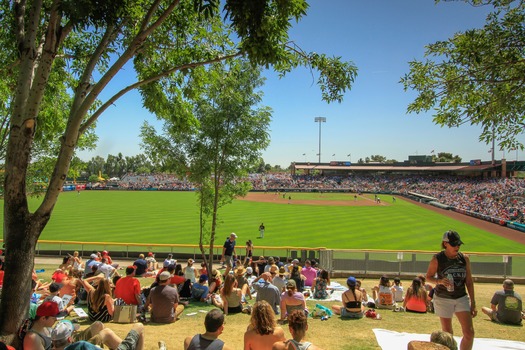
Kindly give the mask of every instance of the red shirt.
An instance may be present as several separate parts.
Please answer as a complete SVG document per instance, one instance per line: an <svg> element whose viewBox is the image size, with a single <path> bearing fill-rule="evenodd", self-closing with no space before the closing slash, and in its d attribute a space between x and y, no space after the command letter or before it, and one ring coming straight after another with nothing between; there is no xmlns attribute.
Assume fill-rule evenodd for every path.
<svg viewBox="0 0 525 350"><path fill-rule="evenodd" d="M172 284L179 285L185 282L185 278L186 277L182 276L175 275L170 278L170 283L168 284Z"/></svg>
<svg viewBox="0 0 525 350"><path fill-rule="evenodd" d="M115 288L114 293L115 298L119 298L123 299L126 304L131 305L139 305L136 296L141 293L141 288L140 283L138 279L134 277L127 276L119 279L116 284Z"/></svg>

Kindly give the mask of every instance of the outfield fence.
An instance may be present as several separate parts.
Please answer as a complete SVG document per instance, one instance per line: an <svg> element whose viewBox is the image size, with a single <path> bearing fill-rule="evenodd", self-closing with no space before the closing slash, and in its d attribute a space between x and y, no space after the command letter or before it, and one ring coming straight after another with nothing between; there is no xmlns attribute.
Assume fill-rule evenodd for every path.
<svg viewBox="0 0 525 350"><path fill-rule="evenodd" d="M316 259L321 267L331 272L333 277L345 277L350 274L361 277L377 277L384 274L411 278L421 273L425 274L430 260L436 252L407 250L359 250L337 249L294 247L277 247L257 246L254 255L255 260L259 256L277 256L284 260L289 257L301 260ZM134 261L140 253L154 252L158 261L162 260L170 253L180 261L191 258L201 262L202 256L198 245L178 244L149 244L104 242L57 241L41 240L37 243L36 254L40 256L64 256L78 250L81 256L87 257L94 251L108 250L113 259L129 260ZM525 253L488 253L466 252L470 257L473 277L480 281L500 281L505 278L511 278L518 282L525 283ZM222 240L214 249L215 260L219 260L222 253ZM237 247L237 252L243 259L245 251L244 247ZM206 255L209 251L209 247L205 247Z"/></svg>

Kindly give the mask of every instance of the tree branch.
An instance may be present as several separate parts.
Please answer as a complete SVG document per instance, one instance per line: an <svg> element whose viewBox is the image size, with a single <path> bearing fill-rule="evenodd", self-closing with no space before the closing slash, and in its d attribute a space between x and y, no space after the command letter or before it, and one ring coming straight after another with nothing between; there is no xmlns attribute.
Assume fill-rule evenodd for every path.
<svg viewBox="0 0 525 350"><path fill-rule="evenodd" d="M138 88L149 83L154 82L175 72L184 69L194 68L200 66L206 65L217 62L241 56L243 53L238 51L237 53L224 56L217 57L217 58L205 61L191 63L179 66L166 71L154 76L135 83L121 90L116 94L114 95L106 102L87 120L81 126L79 134L81 134L85 132L87 128L89 128L107 108L128 92Z"/></svg>

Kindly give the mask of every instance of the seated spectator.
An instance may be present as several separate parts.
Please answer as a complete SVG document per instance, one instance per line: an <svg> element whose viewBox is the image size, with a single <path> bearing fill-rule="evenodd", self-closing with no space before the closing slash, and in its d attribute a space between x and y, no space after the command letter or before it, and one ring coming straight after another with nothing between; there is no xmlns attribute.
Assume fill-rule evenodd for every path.
<svg viewBox="0 0 525 350"><path fill-rule="evenodd" d="M66 305L64 305L66 308L71 305L75 304L75 302L77 298L77 290L79 290L82 285L78 279L78 278L67 276L63 279L63 286L59 291L58 295L63 301L66 300L64 297L70 297L70 302Z"/></svg>
<svg viewBox="0 0 525 350"><path fill-rule="evenodd" d="M67 274L64 269L63 271L61 268L59 268L55 270L51 277L52 281L58 283L62 283L62 281L67 275Z"/></svg>
<svg viewBox="0 0 525 350"><path fill-rule="evenodd" d="M190 283L195 283L198 278L196 268L192 265L194 265L194 260L190 258L187 262L187 266L183 269L184 276L185 278L190 280L192 282Z"/></svg>
<svg viewBox="0 0 525 350"><path fill-rule="evenodd" d="M402 285L401 281L399 277L395 277L394 279L394 283L391 288L394 296L394 302L403 302L403 299L404 289Z"/></svg>
<svg viewBox="0 0 525 350"><path fill-rule="evenodd" d="M224 342L218 338L223 331L225 322L224 313L220 310L214 309L209 311L206 315L204 322L206 332L203 334L198 334L192 337L187 337L184 341L184 350L216 349L228 350L232 350L232 348L224 344Z"/></svg>
<svg viewBox="0 0 525 350"><path fill-rule="evenodd" d="M110 253L106 250L105 250L101 252L101 257L105 259L107 264L111 266L116 269L120 268L119 267L119 264L114 262L109 254Z"/></svg>
<svg viewBox="0 0 525 350"><path fill-rule="evenodd" d="M288 322L289 330L292 336L292 339L280 342L273 343L272 350L280 350L299 349L318 350L322 350L322 349L309 342L304 341L305 336L308 329L307 317L304 312L298 310L294 310L288 317Z"/></svg>
<svg viewBox="0 0 525 350"><path fill-rule="evenodd" d="M192 298L198 301L205 302L208 300L209 294L209 289L207 285L208 277L206 274L202 274L204 275L201 275L198 281L192 285L192 289L191 292Z"/></svg>
<svg viewBox="0 0 525 350"><path fill-rule="evenodd" d="M80 256L78 251L74 251L72 259L73 259L73 264L72 271L74 276L75 274L75 277L81 277L81 276L84 272L84 264L81 257Z"/></svg>
<svg viewBox="0 0 525 350"><path fill-rule="evenodd" d="M180 289L186 280L182 273L182 268L180 264L176 265L171 264L167 267L166 271L168 271L171 275L171 277L169 283L170 285L175 286L180 290ZM178 270L177 268L178 265Z"/></svg>
<svg viewBox="0 0 525 350"><path fill-rule="evenodd" d="M173 259L173 254L169 253L163 263L163 266L166 267L172 264L175 265L177 265L177 260Z"/></svg>
<svg viewBox="0 0 525 350"><path fill-rule="evenodd" d="M319 277L314 278L313 293L313 297L316 299L325 299L329 297L329 294L327 288L330 283L329 275L328 271L324 270L322 270L321 269Z"/></svg>
<svg viewBox="0 0 525 350"><path fill-rule="evenodd" d="M147 263L147 271L151 271L150 272L158 270L158 264L155 258L155 254L152 252L148 252L148 257L145 259Z"/></svg>
<svg viewBox="0 0 525 350"><path fill-rule="evenodd" d="M221 289L220 294L220 298L215 296L212 300L213 304L217 307L223 309L225 315L239 313L243 311L243 308L241 303L242 299L242 292L240 288L237 288L237 282L235 278L232 274L228 274L225 279L224 285Z"/></svg>
<svg viewBox="0 0 525 350"><path fill-rule="evenodd" d="M250 323L244 335L244 350L271 350L274 343L280 341L284 341L286 340L283 329L276 324L275 314L269 304L265 301L255 302L253 306L251 314Z"/></svg>
<svg viewBox="0 0 525 350"><path fill-rule="evenodd" d="M71 274L72 266L73 268L72 261L73 260L71 255L68 255L63 257L63 260L56 271L60 270L65 274ZM55 281L59 283L62 281Z"/></svg>
<svg viewBox="0 0 525 350"><path fill-rule="evenodd" d="M235 278L237 282L238 288L239 288L243 289L244 286L246 285L247 287L245 288L244 288L247 292L248 289L248 284L247 280L245 276L246 270L242 265L241 267L237 268L234 273L235 274ZM243 293L246 294L248 293Z"/></svg>
<svg viewBox="0 0 525 350"><path fill-rule="evenodd" d="M176 321L184 309L184 305L179 303L179 296L177 288L172 287L169 285L170 273L164 270L159 277L159 285L151 289L147 298L145 307L150 309L151 315L151 321L157 323L171 323Z"/></svg>
<svg viewBox="0 0 525 350"><path fill-rule="evenodd" d="M305 277L304 282L304 286L307 287L314 287L315 282L314 281L317 276L318 270L311 266L311 261L307 259L304 263L304 267L302 268L300 273Z"/></svg>
<svg viewBox="0 0 525 350"><path fill-rule="evenodd" d="M93 286L89 283L91 279L82 279L80 280L87 293L87 298L88 316L91 321L96 321L107 322L112 320L114 311L114 301L112 297L112 293L109 281L102 276L96 276L91 278L96 287Z"/></svg>
<svg viewBox="0 0 525 350"><path fill-rule="evenodd" d="M291 270L289 279L291 279L295 281L296 282L297 290L302 293L304 290L304 281L306 277L301 273L302 268L298 265L298 260L293 258L292 263Z"/></svg>
<svg viewBox="0 0 525 350"><path fill-rule="evenodd" d="M280 295L281 295L280 291L272 283L272 278L270 272L266 272L261 275L259 281L252 283L257 293L256 297L256 301L266 300L272 307L275 313L275 314L279 314Z"/></svg>
<svg viewBox="0 0 525 350"><path fill-rule="evenodd" d="M200 266L201 266L200 270L198 271L199 275L208 275L208 272L207 267L205 262L203 261Z"/></svg>
<svg viewBox="0 0 525 350"><path fill-rule="evenodd" d="M482 312L490 317L492 321L505 324L516 325L522 325L522 299L520 295L514 291L514 282L507 278L503 283L503 290L496 291L491 300L491 307L482 307Z"/></svg>
<svg viewBox="0 0 525 350"><path fill-rule="evenodd" d="M140 282L135 276L135 266L128 266L125 271L127 276L121 278L116 282L115 287L114 294L115 298L122 299L126 305L142 305L141 291L141 287Z"/></svg>
<svg viewBox="0 0 525 350"><path fill-rule="evenodd" d="M147 262L144 258L144 254L139 254L139 256L137 260L135 260L133 264L136 268L135 276L138 277L151 277L156 275L153 271L148 271L148 266Z"/></svg>
<svg viewBox="0 0 525 350"><path fill-rule="evenodd" d="M305 298L303 294L297 291L296 284L294 280L288 280L286 284L286 291L281 294L280 304L281 314L280 321L284 321L289 314L294 310L302 310L306 314L308 314L308 310L306 304Z"/></svg>
<svg viewBox="0 0 525 350"><path fill-rule="evenodd" d="M434 312L433 304L433 300L434 288L431 284L426 283L426 275L424 274L420 274L416 276L421 280L421 284L424 288L427 293L427 306L428 304L427 311L430 312Z"/></svg>
<svg viewBox="0 0 525 350"><path fill-rule="evenodd" d="M142 350L144 347L144 327L141 323L137 323L132 326L132 328L124 340L120 339L114 332L106 328L101 331L98 338L102 340L101 344L96 344L83 340L76 339L75 335L78 328L78 324L74 324L67 320L64 320L57 323L52 329L51 336L54 350L73 350L77 349L88 350L95 350L101 348L95 345L107 345L110 349L125 350Z"/></svg>
<svg viewBox="0 0 525 350"><path fill-rule="evenodd" d="M376 305L376 308L381 309L392 309L394 303L393 296L389 279L385 274L380 279L379 285L374 287L373 288L373 298Z"/></svg>
<svg viewBox="0 0 525 350"><path fill-rule="evenodd" d="M365 304L369 302L375 302L372 300L374 299L369 296L364 287L362 287L362 283L361 280L357 280L356 278L356 290L358 290L361 292L363 300L362 298L362 300Z"/></svg>
<svg viewBox="0 0 525 350"><path fill-rule="evenodd" d="M342 305L332 305L332 309L335 314L341 315L341 318L349 318L358 319L363 318L364 312L364 307L362 302L363 298L362 292L357 288L357 282L354 277L350 276L347 280L347 285L349 289L342 294Z"/></svg>
<svg viewBox="0 0 525 350"><path fill-rule="evenodd" d="M103 274L106 279L111 280L114 275L119 275L117 270L112 266L108 264L106 258L102 257L98 266L97 270L102 274Z"/></svg>
<svg viewBox="0 0 525 350"><path fill-rule="evenodd" d="M63 288L63 284L54 282L49 285L49 292L48 296L43 300L46 301L50 301L55 302L58 306L60 311L65 311L68 315L74 307L74 305L70 305L66 307L65 307L62 299L59 295L59 291Z"/></svg>
<svg viewBox="0 0 525 350"><path fill-rule="evenodd" d="M221 276L218 270L214 269L213 269L211 274L211 278L209 280L209 292L210 294L217 293L219 292L222 285L222 281Z"/></svg>
<svg viewBox="0 0 525 350"><path fill-rule="evenodd" d="M426 291L422 285L420 278L415 278L412 282L411 286L408 288L403 305L403 306L407 312L426 313L428 308L428 296Z"/></svg>
<svg viewBox="0 0 525 350"><path fill-rule="evenodd" d="M458 350L457 343L452 334L444 331L439 330L432 333L430 339L432 343L440 344L446 346L451 350Z"/></svg>
<svg viewBox="0 0 525 350"><path fill-rule="evenodd" d="M56 321L58 317L63 317L67 315L67 311L60 311L57 304L52 301L45 301L36 309L36 315L28 329L24 332L23 339L23 350L52 350L52 342L50 330L53 325Z"/></svg>
<svg viewBox="0 0 525 350"><path fill-rule="evenodd" d="M84 276L91 273L99 267L97 266L101 263L98 260L98 256L96 253L92 253L90 256L90 257L86 262L84 266Z"/></svg>
<svg viewBox="0 0 525 350"><path fill-rule="evenodd" d="M278 271L278 275L274 276L272 275L273 282L272 283L278 288L280 292L284 292L286 289L286 284L287 280L285 276L287 274L284 267L280 267Z"/></svg>

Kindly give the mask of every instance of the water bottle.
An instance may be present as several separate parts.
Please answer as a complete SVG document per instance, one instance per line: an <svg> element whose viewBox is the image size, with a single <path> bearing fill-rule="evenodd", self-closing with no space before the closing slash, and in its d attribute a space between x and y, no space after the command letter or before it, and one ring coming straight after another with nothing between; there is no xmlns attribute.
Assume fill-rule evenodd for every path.
<svg viewBox="0 0 525 350"><path fill-rule="evenodd" d="M41 269L34 271L37 273L41 273L45 272L45 269Z"/></svg>
<svg viewBox="0 0 525 350"><path fill-rule="evenodd" d="M448 279L450 283L451 284L447 285L447 291L449 292L453 292L454 290L454 279L452 275L452 274L448 273L450 274L447 274L447 279Z"/></svg>

